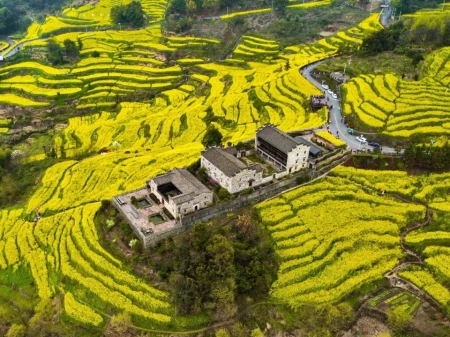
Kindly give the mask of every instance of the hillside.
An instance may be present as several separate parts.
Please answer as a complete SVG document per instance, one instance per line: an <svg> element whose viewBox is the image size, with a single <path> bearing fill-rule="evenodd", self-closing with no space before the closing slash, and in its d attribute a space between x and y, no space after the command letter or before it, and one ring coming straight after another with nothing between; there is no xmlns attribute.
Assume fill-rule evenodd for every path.
<svg viewBox="0 0 450 337"><path fill-rule="evenodd" d="M364 58L360 47L375 33L386 31L379 20L383 13L343 7L341 1L288 2L283 10L245 8L225 14L220 3L217 20L194 19L188 9L178 18L167 18L167 9L177 1L140 0L146 23L140 28L125 24L114 25L109 16L113 7L131 2L104 0L63 9L61 14L47 16L44 22L31 24L24 38L3 44L5 61L0 67L0 336L138 336L142 335L265 336L294 332L317 336L337 336L349 331L359 317L377 312L394 337L408 331L412 336L447 335L450 306L448 260L450 178L448 158L438 157L448 149L450 124L446 97L449 82L448 47L434 44L419 62L420 76L413 80L392 72L358 73L342 86L333 102L357 131L366 130L372 138L386 140L386 149L358 155L359 147L336 139L321 128L337 123L337 114L326 107L311 109L311 96L324 94L305 74L306 67L313 73L317 63L329 59L338 63L350 57ZM198 162L207 131L213 126L222 134L221 144L245 148L261 126L271 123L283 131L304 135L321 129L326 151L317 169L349 153L350 161L317 178L315 167L295 184L314 180L263 202L232 211L145 250L111 202L114 196L143 187L149 179L183 166L202 177ZM293 29L290 37L280 35L288 16L293 22L311 19L311 32L304 34ZM404 17L405 23L415 28L414 17L447 16L448 4L438 13L423 11ZM205 181L220 200L236 199L206 177ZM377 163L379 171L348 167L360 158ZM169 29L183 20L192 20L190 33L177 34ZM387 152L389 143L405 146L404 158ZM431 150L441 165L438 173L428 163ZM385 170L394 160L399 171ZM51 62L51 52L62 62ZM341 22L328 22L342 15ZM398 280L411 286L398 287Z"/></svg>

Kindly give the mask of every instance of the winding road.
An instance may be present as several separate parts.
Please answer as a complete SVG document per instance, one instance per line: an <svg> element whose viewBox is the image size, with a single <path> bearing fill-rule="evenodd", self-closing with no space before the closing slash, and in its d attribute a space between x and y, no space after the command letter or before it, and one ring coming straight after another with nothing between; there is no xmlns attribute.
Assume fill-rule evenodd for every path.
<svg viewBox="0 0 450 337"><path fill-rule="evenodd" d="M329 117L330 123L329 127L332 134L336 136L338 135L340 139L346 142L348 146L354 150L373 149L373 147L366 144L361 144L355 137L361 135L361 133L355 133L355 135L351 135L347 133L347 126L345 125L341 111L340 95L336 100L326 90L324 94L329 104L333 107L329 111ZM317 87L320 91L324 91L321 85L311 74L318 65L331 58L331 57L321 61L308 65L300 69L300 73L312 84ZM388 25L388 21L391 14L391 10L390 7L381 10L380 15L380 21L386 28ZM396 152L394 148L381 145L382 153L389 154L395 154Z"/></svg>

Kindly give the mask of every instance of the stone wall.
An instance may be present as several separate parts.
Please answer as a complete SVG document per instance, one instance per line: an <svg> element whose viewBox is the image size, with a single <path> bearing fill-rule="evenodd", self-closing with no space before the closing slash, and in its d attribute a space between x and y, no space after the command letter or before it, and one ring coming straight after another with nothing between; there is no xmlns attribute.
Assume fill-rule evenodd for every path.
<svg viewBox="0 0 450 337"><path fill-rule="evenodd" d="M150 235L146 235L141 232L134 224L134 222L130 214L123 211L122 206L121 208L118 202L117 203L116 197L113 197L112 201L112 205L118 210L121 215L130 226L133 231L138 237L141 241L144 248L147 248L149 245ZM131 193L132 191L128 192L126 193Z"/></svg>
<svg viewBox="0 0 450 337"><path fill-rule="evenodd" d="M258 203L281 194L289 190L300 186L297 182L297 178L308 177L311 175L311 171L308 170L294 174L290 177L278 182L274 182L266 186L257 188L253 193L240 196L235 199L213 206L209 207L187 215L180 219L181 225L163 233L144 235L139 229L134 226L129 214L122 212L115 198L112 201L114 207L119 210L124 219L130 224L130 226L143 243L143 247L146 248L154 245L161 240L181 233L190 228L196 223L201 222L205 222L227 213L232 212L242 207ZM317 171L315 176L320 176L346 161L350 157L347 156Z"/></svg>
<svg viewBox="0 0 450 337"><path fill-rule="evenodd" d="M224 214L235 211L235 210L249 205L258 203L278 195L290 189L298 187L297 178L306 177L310 176L310 171L304 171L295 174L290 177L278 182L275 182L264 187L259 188L251 194L240 196L233 200L216 205L188 215L182 218L181 220L183 227L188 228L199 222L205 222ZM342 163L349 158L345 157L327 166L316 172L317 176L329 171L334 167Z"/></svg>

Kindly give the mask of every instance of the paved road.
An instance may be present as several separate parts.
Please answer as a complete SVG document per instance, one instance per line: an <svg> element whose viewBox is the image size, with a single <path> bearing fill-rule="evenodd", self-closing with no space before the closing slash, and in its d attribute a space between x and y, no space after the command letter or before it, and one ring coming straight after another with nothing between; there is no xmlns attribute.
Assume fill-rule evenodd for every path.
<svg viewBox="0 0 450 337"><path fill-rule="evenodd" d="M328 105L331 105L332 107L329 111L330 114L329 119L331 123L329 125L331 133L344 141L354 150L373 149L373 147L366 144L362 144L356 140L356 136L359 136L360 134L351 135L347 133L347 128L343 121L343 117L341 113L340 103L340 99L333 99L331 95L326 90L324 94L328 101ZM321 63L326 60L313 64L309 65L301 70L301 74L310 82L322 91L324 90L321 85L317 80L312 77L311 72ZM395 148L386 147L382 145L382 153L395 153Z"/></svg>
<svg viewBox="0 0 450 337"><path fill-rule="evenodd" d="M328 101L328 105L331 105L329 120L331 122L329 126L331 133L343 140L354 150L369 149L373 150L373 147L366 144L362 144L355 138L361 134L356 134L353 136L347 133L347 128L342 118L340 99L333 99L331 95L325 90L325 96ZM316 86L319 90L324 91L320 83L312 77L311 72L321 63L325 61L325 60L309 65L302 69L301 70L301 74L311 83ZM390 8L386 9L383 9L380 14L380 20L383 25L387 26L390 15ZM382 144L382 152L387 154L392 153L396 153L394 148L383 146Z"/></svg>

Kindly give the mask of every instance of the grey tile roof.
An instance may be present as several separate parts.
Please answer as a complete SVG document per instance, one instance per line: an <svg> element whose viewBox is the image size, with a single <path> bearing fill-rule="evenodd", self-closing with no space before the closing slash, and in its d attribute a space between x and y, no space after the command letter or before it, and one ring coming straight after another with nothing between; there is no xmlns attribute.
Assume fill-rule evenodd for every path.
<svg viewBox="0 0 450 337"><path fill-rule="evenodd" d="M202 152L202 156L216 167L226 175L229 177L231 177L237 174L245 169L254 169L258 172L262 172L262 168L257 164L247 167L247 165L224 149L216 148L209 148Z"/></svg>
<svg viewBox="0 0 450 337"><path fill-rule="evenodd" d="M324 151L319 147L313 143L311 142L310 142L302 137L296 137L294 138L303 144L304 144L310 147L309 151L312 155L316 155Z"/></svg>
<svg viewBox="0 0 450 337"><path fill-rule="evenodd" d="M287 154L299 145L301 144L300 142L287 134L281 131L275 127L271 125L266 125L257 131L257 138L261 138L277 149L286 154Z"/></svg>
<svg viewBox="0 0 450 337"><path fill-rule="evenodd" d="M176 168L166 174L157 177L152 180L157 184L155 185L162 185L171 182L182 194L171 198L175 204L179 205L183 203L193 199L198 195L204 193L213 193L205 186L186 169L180 169Z"/></svg>

